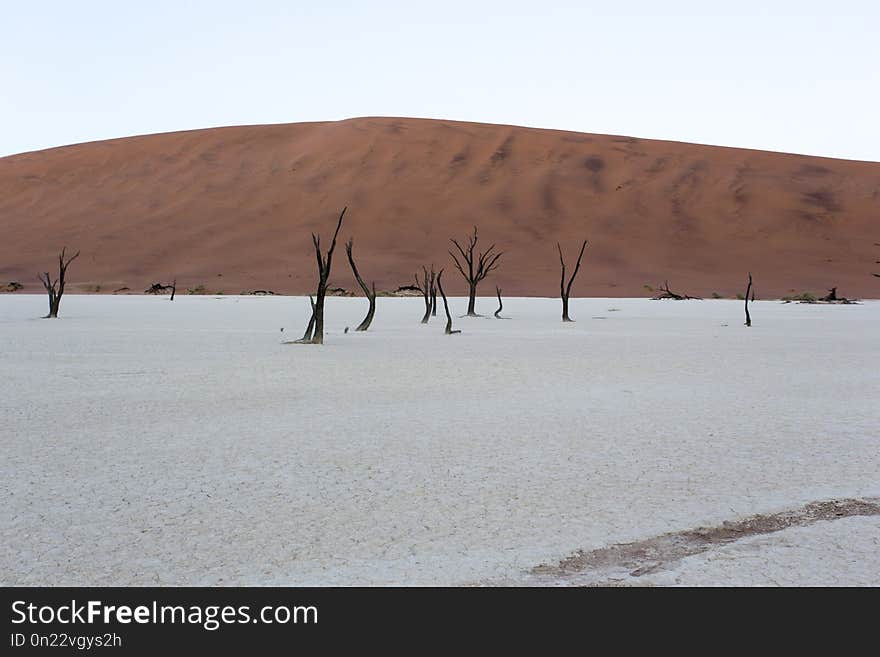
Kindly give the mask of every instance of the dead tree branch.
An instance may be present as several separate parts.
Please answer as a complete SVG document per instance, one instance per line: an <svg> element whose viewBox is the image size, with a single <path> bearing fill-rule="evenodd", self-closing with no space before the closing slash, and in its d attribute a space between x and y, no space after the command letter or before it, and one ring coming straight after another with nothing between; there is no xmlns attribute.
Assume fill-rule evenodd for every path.
<svg viewBox="0 0 880 657"><path fill-rule="evenodd" d="M672 299L675 300L703 300L698 297L694 297L684 294L678 294L670 291L667 280L663 286L658 286L658 287L662 293L652 298L652 300Z"/></svg>
<svg viewBox="0 0 880 657"><path fill-rule="evenodd" d="M745 326L751 327L751 320L748 307L749 301L750 292L752 292L752 277L751 272L749 272L748 279L748 284L747 289L745 295Z"/></svg>
<svg viewBox="0 0 880 657"><path fill-rule="evenodd" d="M369 301L369 309L365 318L355 330L358 331L366 331L369 327L374 317L376 305L376 299L375 282L372 282L372 291L368 287L360 275L357 268L352 255L353 239L350 238L346 245L346 251L351 268L356 279Z"/></svg>
<svg viewBox="0 0 880 657"><path fill-rule="evenodd" d="M503 308L502 297L501 295L502 291L500 287L496 286L496 292L499 304L498 308L494 314L495 318L502 319L508 319L500 316Z"/></svg>
<svg viewBox="0 0 880 657"><path fill-rule="evenodd" d="M445 330L445 335L458 334L462 332L459 330L452 330L452 317L449 310L447 299L442 287L441 277L444 270L442 268L436 277L436 284L442 298L447 318L447 322Z"/></svg>

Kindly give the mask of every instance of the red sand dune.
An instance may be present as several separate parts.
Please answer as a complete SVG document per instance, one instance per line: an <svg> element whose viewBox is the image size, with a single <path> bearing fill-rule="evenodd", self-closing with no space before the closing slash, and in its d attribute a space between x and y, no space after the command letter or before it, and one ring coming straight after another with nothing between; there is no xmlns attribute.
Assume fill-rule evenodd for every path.
<svg viewBox="0 0 880 657"><path fill-rule="evenodd" d="M158 281L234 294L259 288L294 294L313 292L317 275L309 232L317 231L328 241L341 207L349 206L341 237L353 236L359 269L382 290L408 283L423 262L446 268L449 292L462 294L466 289L448 254L450 237L464 238L475 223L484 246L494 243L505 252L500 269L484 282L480 293L491 296L497 283L507 295L555 296L559 288L558 240L572 260L583 238L590 240L574 296L646 296L645 286L668 280L673 290L704 296L742 292L751 269L759 297L777 297L793 291L822 292L832 286L849 297L879 297L880 223L880 164L612 136L434 120L363 118L336 122L219 128L94 142L0 158L0 285L18 280L32 291L40 289L35 274L51 267L61 246L83 251L70 270L71 291L109 291L125 286L138 293ZM340 243L330 284L357 290Z"/></svg>

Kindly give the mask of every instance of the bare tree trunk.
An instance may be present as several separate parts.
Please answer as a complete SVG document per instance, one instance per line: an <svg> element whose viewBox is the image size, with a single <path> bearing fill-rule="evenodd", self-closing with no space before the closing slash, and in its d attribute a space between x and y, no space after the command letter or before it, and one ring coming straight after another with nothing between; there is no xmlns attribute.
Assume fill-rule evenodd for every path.
<svg viewBox="0 0 880 657"><path fill-rule="evenodd" d="M172 283L172 290L170 298L170 301L173 301L175 296L176 290L176 279L174 279Z"/></svg>
<svg viewBox="0 0 880 657"><path fill-rule="evenodd" d="M295 342L304 344L311 343L313 335L313 330L315 322L316 305L312 296L309 296L311 307L311 315L305 332L304 333L302 338Z"/></svg>
<svg viewBox="0 0 880 657"><path fill-rule="evenodd" d="M750 292L752 291L752 276L749 271L749 277L748 284L745 296L745 326L750 327L751 325L751 320L748 307L749 301Z"/></svg>
<svg viewBox="0 0 880 657"><path fill-rule="evenodd" d="M468 305L467 316L479 316L475 312L476 285L472 283L469 286L469 300Z"/></svg>
<svg viewBox="0 0 880 657"><path fill-rule="evenodd" d="M436 285L432 285L431 292L431 315L436 317L437 313L437 294ZM432 269L433 271L433 264Z"/></svg>
<svg viewBox="0 0 880 657"><path fill-rule="evenodd" d="M314 344L323 344L324 308L326 292L337 238L347 207L340 214L331 245L327 252L326 257L322 255L320 245L320 237L312 232L312 239L318 267L319 279L316 297L313 307L313 313L303 340L298 342Z"/></svg>
<svg viewBox="0 0 880 657"><path fill-rule="evenodd" d="M500 287L496 286L496 291L499 304L499 308L495 311L494 315L496 318L500 318L499 315L503 308L501 293L502 291Z"/></svg>
<svg viewBox="0 0 880 657"><path fill-rule="evenodd" d="M418 273L415 276L415 288L419 290L422 294L426 309L421 322L423 324L427 324L432 314L432 309L436 309L436 294L435 283L436 275L432 266L430 274L425 266L422 266L423 272L423 282L419 281Z"/></svg>
<svg viewBox="0 0 880 657"><path fill-rule="evenodd" d="M358 331L366 331L369 327L374 317L376 305L376 301L375 282L372 283L372 293L360 275L354 261L352 253L353 243L353 239L349 239L346 245L347 256L352 270L357 281L367 297L369 301L369 309L365 318L355 330Z"/></svg>
<svg viewBox="0 0 880 657"><path fill-rule="evenodd" d="M60 302L64 292L66 283L66 272L71 262L77 258L80 254L79 250L71 257L65 260L66 250L65 246L60 253L58 258L59 266L59 272L58 277L55 281L51 281L49 272L38 274L38 278L46 289L48 297L49 311L45 318L57 318L60 306Z"/></svg>
<svg viewBox="0 0 880 657"><path fill-rule="evenodd" d="M503 251L493 255L495 244L491 245L485 252L481 252L476 258L474 253L478 238L477 229L475 225L473 235L468 237L468 246L463 248L455 239L449 240L454 244L462 259L461 261L452 251L448 251L454 262L455 266L462 276L468 282L469 290L469 298L467 316L478 316L475 311L475 301L477 286L491 271L497 268L499 258L503 255ZM467 272L462 264L463 261L467 266Z"/></svg>
<svg viewBox="0 0 880 657"><path fill-rule="evenodd" d="M587 245L587 240L584 240L577 261L576 266L566 286L565 279L566 268L562 253L560 244L557 243L561 267L560 292L563 306L562 317L563 322L573 322L569 315L569 300L573 282L578 272L585 249Z"/></svg>
<svg viewBox="0 0 880 657"><path fill-rule="evenodd" d="M445 330L445 335L458 334L462 332L459 330L452 330L452 317L449 310L447 299L442 287L441 278L444 269L441 269L436 278L436 284L442 298L447 318L447 324Z"/></svg>

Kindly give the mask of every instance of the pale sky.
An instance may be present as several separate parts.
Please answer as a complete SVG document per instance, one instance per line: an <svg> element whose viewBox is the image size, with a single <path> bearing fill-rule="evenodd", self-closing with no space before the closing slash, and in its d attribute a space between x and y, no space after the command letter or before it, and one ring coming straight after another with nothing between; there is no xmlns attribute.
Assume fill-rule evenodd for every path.
<svg viewBox="0 0 880 657"><path fill-rule="evenodd" d="M362 116L399 116L452 119L562 129L880 161L880 0L649 1L401 1L281 0L200 1L0 0L0 155L100 139L215 126L331 120Z"/></svg>

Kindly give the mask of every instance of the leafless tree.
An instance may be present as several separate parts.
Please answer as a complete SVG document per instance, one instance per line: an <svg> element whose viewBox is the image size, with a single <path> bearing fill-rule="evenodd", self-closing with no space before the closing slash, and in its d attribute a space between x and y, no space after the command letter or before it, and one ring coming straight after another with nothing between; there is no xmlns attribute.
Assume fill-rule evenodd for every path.
<svg viewBox="0 0 880 657"><path fill-rule="evenodd" d="M748 284L745 296L745 326L750 327L751 325L751 320L749 311L748 306L750 293L753 294L752 289L752 276L750 271L748 277Z"/></svg>
<svg viewBox="0 0 880 657"><path fill-rule="evenodd" d="M172 288L171 292L170 301L173 301L175 296L176 290L176 279L174 279L171 286Z"/></svg>
<svg viewBox="0 0 880 657"><path fill-rule="evenodd" d="M369 300L369 309L365 318L355 330L358 331L366 331L369 327L374 317L376 305L376 297L375 282L372 282L372 291L366 284L360 275L357 268L352 255L353 239L350 238L346 245L346 250L349 262L355 278Z"/></svg>
<svg viewBox="0 0 880 657"><path fill-rule="evenodd" d="M499 316L503 308L501 293L502 291L500 287L496 286L496 291L499 304L499 308L495 311L494 315L496 318L503 319Z"/></svg>
<svg viewBox="0 0 880 657"><path fill-rule="evenodd" d="M563 322L573 322L569 315L569 300L572 284L578 272L585 249L588 241L584 239L576 264L575 268L567 284L565 282L565 278L566 268L560 244L557 243L560 261L561 269L560 292L563 306L562 317Z"/></svg>
<svg viewBox="0 0 880 657"><path fill-rule="evenodd" d="M80 255L79 251L69 258L66 259L66 247L64 247L60 253L58 259L59 272L58 277L55 281L51 281L49 272L37 275L46 290L48 295L49 312L44 318L57 318L61 300L64 293L66 281L66 271L70 264L74 260Z"/></svg>
<svg viewBox="0 0 880 657"><path fill-rule="evenodd" d="M447 318L447 324L445 330L445 335L458 334L462 332L459 330L452 330L452 317L449 310L447 299L442 287L441 277L444 270L442 268L436 277L436 284L442 298Z"/></svg>
<svg viewBox="0 0 880 657"><path fill-rule="evenodd" d="M452 251L448 252L453 258L455 266L468 283L469 289L469 299L467 316L480 316L475 313L475 301L477 285L492 271L497 268L499 260L503 252L493 253L496 245L492 244L485 252L480 252L475 258L475 248L478 240L477 227L474 226L473 236L468 236L468 245L464 249L455 238L450 240L455 246L461 256L462 261ZM467 266L466 271L462 262Z"/></svg>
<svg viewBox="0 0 880 657"><path fill-rule="evenodd" d="M319 279L315 303L314 301L312 316L303 339L296 342L314 344L323 344L324 310L325 297L332 264L332 258L337 238L347 207L345 207L340 214L330 247L325 256L321 254L320 235L312 233L312 238L318 267Z"/></svg>
<svg viewBox="0 0 880 657"><path fill-rule="evenodd" d="M426 308L425 313L421 321L422 324L427 324L432 314L432 310L436 310L436 275L432 264L430 274L426 266L422 266L423 274L422 281L419 280L419 275L415 273L415 288L422 293Z"/></svg>

